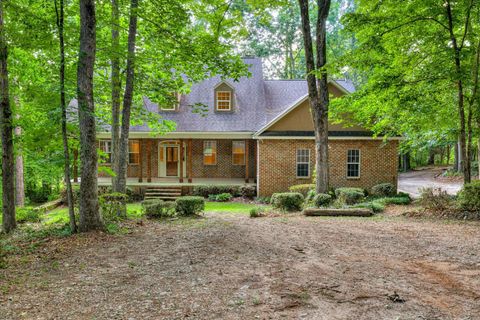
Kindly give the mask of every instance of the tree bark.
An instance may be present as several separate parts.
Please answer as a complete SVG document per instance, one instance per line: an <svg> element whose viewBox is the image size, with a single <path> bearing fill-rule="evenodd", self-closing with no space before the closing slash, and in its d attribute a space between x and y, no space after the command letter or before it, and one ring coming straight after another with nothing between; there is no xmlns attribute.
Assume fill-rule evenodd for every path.
<svg viewBox="0 0 480 320"><path fill-rule="evenodd" d="M128 162L128 140L130 125L130 117L134 86L135 66L135 50L137 26L137 16L138 0L131 0L128 42L128 50L126 74L126 81L123 101L121 129L119 145L118 164L118 168L116 186L115 192L126 193L127 168Z"/></svg>
<svg viewBox="0 0 480 320"><path fill-rule="evenodd" d="M64 156L64 178L67 196L67 201L69 216L69 222L71 233L77 233L77 226L75 218L74 205L74 200L71 180L70 175L70 157L68 144L67 123L65 89L65 55L64 32L64 0L60 0L60 7L58 11L57 2L55 0L55 6L57 17L57 25L59 36L60 62L60 68L59 72L60 78L60 96L61 118L61 123L62 137Z"/></svg>
<svg viewBox="0 0 480 320"><path fill-rule="evenodd" d="M20 207L24 207L25 203L25 197L24 176L24 172L23 151L20 143L18 143L17 146L15 161L15 206ZM22 129L18 124L13 131L18 142L21 139ZM17 110L20 109L20 103L18 97L14 97L17 108ZM16 118L17 120L21 117L17 112Z"/></svg>
<svg viewBox="0 0 480 320"><path fill-rule="evenodd" d="M96 31L95 4L94 0L80 0L80 43L79 58L77 70L77 92L78 108L80 127L80 151L81 171L80 194L79 205L80 203L80 216L79 231L83 232L98 229L103 229L103 224L99 212L97 181L98 172L96 142L96 128L93 89L93 73L95 60L96 42Z"/></svg>
<svg viewBox="0 0 480 320"><path fill-rule="evenodd" d="M111 36L112 42L111 65L112 95L112 126L111 138L112 148L111 159L112 169L117 175L119 171L119 164L118 160L119 148L120 124L120 100L121 90L120 69L119 46L120 48L119 37L119 6L117 0L111 0L112 12L112 27ZM112 178L112 189L115 190L119 188L117 184L118 179L114 175Z"/></svg>
<svg viewBox="0 0 480 320"><path fill-rule="evenodd" d="M2 148L2 174L3 202L2 206L3 210L3 231L8 233L16 228L15 209L15 204L14 157L13 134L13 122L9 96L8 75L7 60L8 52L4 26L4 0L0 0L0 109L1 107L0 117Z"/></svg>
<svg viewBox="0 0 480 320"><path fill-rule="evenodd" d="M306 62L307 77L307 81L311 111L314 124L315 138L316 166L316 193L324 193L328 191L329 183L328 141L328 111L329 99L327 73L325 69L326 61L326 19L327 21L330 5L330 0L318 0L318 17L316 25L316 50L317 60L315 65L309 14L309 4L307 0L299 0L300 9L302 22L301 27L304 40L304 46Z"/></svg>

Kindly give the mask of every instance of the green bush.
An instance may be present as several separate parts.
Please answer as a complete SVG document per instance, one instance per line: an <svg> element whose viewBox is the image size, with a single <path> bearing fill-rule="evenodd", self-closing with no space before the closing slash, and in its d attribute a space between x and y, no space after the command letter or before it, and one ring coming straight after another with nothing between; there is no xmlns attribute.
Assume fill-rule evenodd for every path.
<svg viewBox="0 0 480 320"><path fill-rule="evenodd" d="M313 184L300 184L298 185L294 185L289 187L289 191L295 193L301 193L306 198L310 190L315 190L315 185Z"/></svg>
<svg viewBox="0 0 480 320"><path fill-rule="evenodd" d="M376 185L372 188L371 193L373 196L384 197L390 197L395 195L396 193L396 189L394 185L390 183L383 183Z"/></svg>
<svg viewBox="0 0 480 320"><path fill-rule="evenodd" d="M288 193L274 193L271 198L271 203L274 208L279 209L285 211L300 211L302 207L304 201L304 197L301 193L295 192L290 192Z"/></svg>
<svg viewBox="0 0 480 320"><path fill-rule="evenodd" d="M319 193L314 196L312 200L314 206L318 208L327 206L331 203L332 199L332 198L329 194Z"/></svg>
<svg viewBox="0 0 480 320"><path fill-rule="evenodd" d="M363 189L359 188L338 188L335 190L335 194L337 198L337 201L342 204L351 205L360 202L364 199L365 195L365 193Z"/></svg>
<svg viewBox="0 0 480 320"><path fill-rule="evenodd" d="M198 214L204 211L205 207L205 202L204 198L197 196L186 196L178 198L175 202L177 215L186 216L197 214Z"/></svg>
<svg viewBox="0 0 480 320"><path fill-rule="evenodd" d="M206 198L210 195L215 195L223 193L229 193L234 196L240 196L240 186L222 185L206 185L204 186L195 186L193 189L192 194L195 196L200 196Z"/></svg>
<svg viewBox="0 0 480 320"><path fill-rule="evenodd" d="M255 208L251 208L249 212L251 218L254 218L262 216L263 211L264 213L264 208L260 207L253 207Z"/></svg>
<svg viewBox="0 0 480 320"><path fill-rule="evenodd" d="M170 201L156 200L147 200L142 203L142 208L143 212L147 217L152 218L158 218L171 217L175 215L175 202Z"/></svg>
<svg viewBox="0 0 480 320"><path fill-rule="evenodd" d="M271 198L269 197L257 197L256 200L256 202L263 204L270 204L271 202Z"/></svg>
<svg viewBox="0 0 480 320"><path fill-rule="evenodd" d="M381 212L385 209L385 205L381 201L373 200L375 201L368 202L364 202L355 204L349 207L354 208L363 208L370 209L374 212L376 213Z"/></svg>
<svg viewBox="0 0 480 320"><path fill-rule="evenodd" d="M475 212L480 212L480 181L474 181L464 185L461 191L459 192L457 201L460 207L465 210Z"/></svg>
<svg viewBox="0 0 480 320"><path fill-rule="evenodd" d="M229 193L223 193L221 194L213 195L209 195L208 198L211 201L222 202L226 202L231 200L232 199L232 195Z"/></svg>
<svg viewBox="0 0 480 320"><path fill-rule="evenodd" d="M307 194L306 198L305 196L305 201L309 203L311 203L313 200L316 194L316 191L314 190L310 190Z"/></svg>
<svg viewBox="0 0 480 320"><path fill-rule="evenodd" d="M100 196L99 199L99 203L103 219L107 222L116 221L120 220L126 217L126 208L127 198L128 198L126 194L118 193L108 193Z"/></svg>
<svg viewBox="0 0 480 320"><path fill-rule="evenodd" d="M386 205L392 204L397 205L407 205L411 203L411 198L409 197L400 196L396 196L394 197L390 197L379 199Z"/></svg>
<svg viewBox="0 0 480 320"><path fill-rule="evenodd" d="M33 223L40 222L41 220L41 215L45 212L41 210L35 210L34 208L30 207L24 207L22 208L16 208L16 221L19 223L31 222Z"/></svg>
<svg viewBox="0 0 480 320"><path fill-rule="evenodd" d="M247 185L243 185L245 186L241 186L239 190L241 196L245 198L252 199L256 196L256 188L255 186Z"/></svg>

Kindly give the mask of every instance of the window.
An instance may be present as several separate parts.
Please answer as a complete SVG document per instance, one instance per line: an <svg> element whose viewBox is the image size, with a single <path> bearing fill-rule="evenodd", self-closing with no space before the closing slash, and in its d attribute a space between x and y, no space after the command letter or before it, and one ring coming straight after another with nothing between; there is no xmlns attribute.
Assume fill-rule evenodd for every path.
<svg viewBox="0 0 480 320"><path fill-rule="evenodd" d="M233 141L232 144L232 151L233 165L245 165L245 141Z"/></svg>
<svg viewBox="0 0 480 320"><path fill-rule="evenodd" d="M172 93L172 98L169 99L166 105L161 106L160 109L163 111L176 111L180 103L181 95L180 93ZM170 103L168 103L168 102L172 102Z"/></svg>
<svg viewBox="0 0 480 320"><path fill-rule="evenodd" d="M204 141L204 152L203 150L204 158L204 165L216 165L217 158L216 160L217 148L216 141Z"/></svg>
<svg viewBox="0 0 480 320"><path fill-rule="evenodd" d="M306 178L310 177L310 150L308 149L298 149L296 155L296 160L297 164L296 170L296 174L298 178Z"/></svg>
<svg viewBox="0 0 480 320"><path fill-rule="evenodd" d="M356 149L352 149L354 150L348 150L347 155L347 178L356 178L360 177L360 150Z"/></svg>
<svg viewBox="0 0 480 320"><path fill-rule="evenodd" d="M129 164L139 164L140 162L140 144L139 140L129 140Z"/></svg>
<svg viewBox="0 0 480 320"><path fill-rule="evenodd" d="M111 154L112 150L111 141L109 140L100 140L100 149L103 153L104 154L100 157L106 162L104 163L111 163Z"/></svg>
<svg viewBox="0 0 480 320"><path fill-rule="evenodd" d="M217 94L217 110L222 111L230 111L231 109L231 92L229 91L217 91L216 96Z"/></svg>

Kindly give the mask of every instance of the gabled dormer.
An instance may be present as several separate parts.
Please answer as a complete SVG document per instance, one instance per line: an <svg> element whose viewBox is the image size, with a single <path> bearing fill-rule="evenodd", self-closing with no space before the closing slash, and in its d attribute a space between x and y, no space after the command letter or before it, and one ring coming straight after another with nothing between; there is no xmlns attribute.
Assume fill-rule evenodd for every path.
<svg viewBox="0 0 480 320"><path fill-rule="evenodd" d="M215 112L233 112L235 107L235 101L234 96L235 92L233 87L228 83L226 81L222 81L214 87L214 104Z"/></svg>

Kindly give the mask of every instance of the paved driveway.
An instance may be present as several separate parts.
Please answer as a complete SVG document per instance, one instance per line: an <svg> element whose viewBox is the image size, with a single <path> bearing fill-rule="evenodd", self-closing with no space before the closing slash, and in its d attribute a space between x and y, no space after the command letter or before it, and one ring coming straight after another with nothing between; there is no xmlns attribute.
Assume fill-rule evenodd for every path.
<svg viewBox="0 0 480 320"><path fill-rule="evenodd" d="M450 194L456 194L460 190L462 186L462 182L455 181L451 182L440 181L434 177L442 172L445 168L434 168L432 169L427 169L402 173L399 176L399 191L406 192L410 194L414 197L418 197L420 194L420 189L424 187L433 187L437 188L439 187L445 190Z"/></svg>

